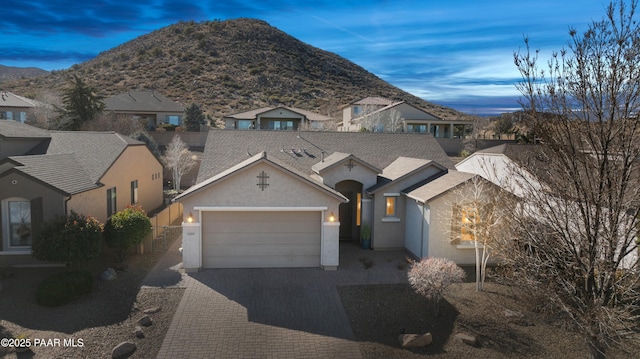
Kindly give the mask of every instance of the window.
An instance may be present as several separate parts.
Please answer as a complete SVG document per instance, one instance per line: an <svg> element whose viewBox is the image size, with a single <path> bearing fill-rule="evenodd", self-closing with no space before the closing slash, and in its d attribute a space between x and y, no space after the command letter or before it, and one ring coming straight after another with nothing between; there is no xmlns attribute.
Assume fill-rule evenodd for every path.
<svg viewBox="0 0 640 359"><path fill-rule="evenodd" d="M172 115L168 115L170 116L167 116L168 123L174 125L179 126L180 124L180 116Z"/></svg>
<svg viewBox="0 0 640 359"><path fill-rule="evenodd" d="M407 132L413 132L426 133L427 131L427 127L426 125L410 124L408 125L407 126Z"/></svg>
<svg viewBox="0 0 640 359"><path fill-rule="evenodd" d="M255 129L254 122L250 120L238 120L236 125L236 129L246 130L249 129Z"/></svg>
<svg viewBox="0 0 640 359"><path fill-rule="evenodd" d="M471 242L475 241L476 226L478 222L478 216L476 210L469 208L462 208L461 211L461 225L460 238L462 243L467 244Z"/></svg>
<svg viewBox="0 0 640 359"><path fill-rule="evenodd" d="M117 205L116 200L116 187L114 187L107 190L107 216L108 218L110 216L116 212Z"/></svg>
<svg viewBox="0 0 640 359"><path fill-rule="evenodd" d="M395 217L396 215L396 201L397 197L386 197L386 210L385 215L388 217Z"/></svg>
<svg viewBox="0 0 640 359"><path fill-rule="evenodd" d="M134 205L138 203L138 180L135 180L131 182L131 204Z"/></svg>
<svg viewBox="0 0 640 359"><path fill-rule="evenodd" d="M359 106L354 106L353 109L353 113L355 116L359 116L362 112L362 108Z"/></svg>
<svg viewBox="0 0 640 359"><path fill-rule="evenodd" d="M9 235L9 245L12 247L26 247L32 245L31 218L31 209L30 202L25 200L13 200L8 201Z"/></svg>
<svg viewBox="0 0 640 359"><path fill-rule="evenodd" d="M361 205L362 199L362 195L361 193L357 193L356 206L357 206L356 213L356 225L359 226L361 225L361 217L362 203Z"/></svg>
<svg viewBox="0 0 640 359"><path fill-rule="evenodd" d="M270 120L272 121L268 121L267 128L271 130L293 130L294 128L294 123L291 119L291 121L283 120Z"/></svg>

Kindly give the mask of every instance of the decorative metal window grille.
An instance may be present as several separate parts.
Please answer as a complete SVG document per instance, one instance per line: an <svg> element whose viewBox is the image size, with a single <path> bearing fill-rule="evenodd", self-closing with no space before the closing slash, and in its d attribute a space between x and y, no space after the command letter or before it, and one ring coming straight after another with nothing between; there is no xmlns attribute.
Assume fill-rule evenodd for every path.
<svg viewBox="0 0 640 359"><path fill-rule="evenodd" d="M258 181L257 185L263 192L265 188L269 186L270 185L266 182L269 178L269 176L264 172L266 171L262 171L258 176L257 175Z"/></svg>

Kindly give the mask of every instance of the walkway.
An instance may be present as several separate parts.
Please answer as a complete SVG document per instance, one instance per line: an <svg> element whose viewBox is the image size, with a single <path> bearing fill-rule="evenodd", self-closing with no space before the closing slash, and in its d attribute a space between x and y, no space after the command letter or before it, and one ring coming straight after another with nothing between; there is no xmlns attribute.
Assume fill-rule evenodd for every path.
<svg viewBox="0 0 640 359"><path fill-rule="evenodd" d="M406 282L406 265L404 252L378 252L362 250L351 244L342 244L341 249L341 267L336 271L326 271L315 268L289 269L209 269L178 278L169 272L165 273L168 285L186 285L185 293L178 307L157 358L361 358L360 352L336 288L341 285L396 283ZM155 278L159 284L163 276L161 271ZM371 267L367 269L364 265L370 263Z"/></svg>

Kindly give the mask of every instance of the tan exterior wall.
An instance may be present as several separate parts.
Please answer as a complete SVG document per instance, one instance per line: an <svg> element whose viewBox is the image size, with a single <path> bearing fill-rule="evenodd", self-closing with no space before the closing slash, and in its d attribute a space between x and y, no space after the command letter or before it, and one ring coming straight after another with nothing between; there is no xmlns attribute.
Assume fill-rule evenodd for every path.
<svg viewBox="0 0 640 359"><path fill-rule="evenodd" d="M475 251L473 247L459 248L457 242L451 240L453 238L451 231L452 221L461 219L452 218L453 213L452 206L455 200L454 195L450 193L436 198L428 203L431 213L431 220L429 228L428 256L433 257L441 257L450 259L459 265L467 265L475 263Z"/></svg>
<svg viewBox="0 0 640 359"><path fill-rule="evenodd" d="M89 191L74 195L68 204L68 208L84 214L93 216L103 223L107 221L107 190L116 186L116 199L117 211L121 210L131 203L131 184L132 180L138 180L138 202L145 211L149 212L156 209L162 205L163 198L162 187L162 166L148 150L145 146L129 146L121 155L100 181L103 185L102 187Z"/></svg>
<svg viewBox="0 0 640 359"><path fill-rule="evenodd" d="M332 210L336 217L338 213L339 200L317 188L295 177L279 168L266 163L259 163L240 171L196 193L181 200L184 207L184 215L185 221L190 212L197 219L199 214L193 208L197 206L282 207L298 207L324 206L328 207L327 216ZM268 186L262 191L258 185L258 175L263 171L269 176L267 180Z"/></svg>

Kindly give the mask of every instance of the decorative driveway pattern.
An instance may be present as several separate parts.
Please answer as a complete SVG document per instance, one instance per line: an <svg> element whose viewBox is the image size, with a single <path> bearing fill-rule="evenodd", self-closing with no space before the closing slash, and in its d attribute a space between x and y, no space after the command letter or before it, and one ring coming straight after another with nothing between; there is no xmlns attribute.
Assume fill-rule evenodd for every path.
<svg viewBox="0 0 640 359"><path fill-rule="evenodd" d="M340 285L396 283L407 283L405 253L401 251L378 252L363 250L352 244L341 244L341 265L337 271L326 271L315 268L281 269L209 269L188 275L185 281L187 287L159 352L159 358L361 358L358 344L355 340L347 317L336 289ZM367 270L363 263L371 260L372 266Z"/></svg>

